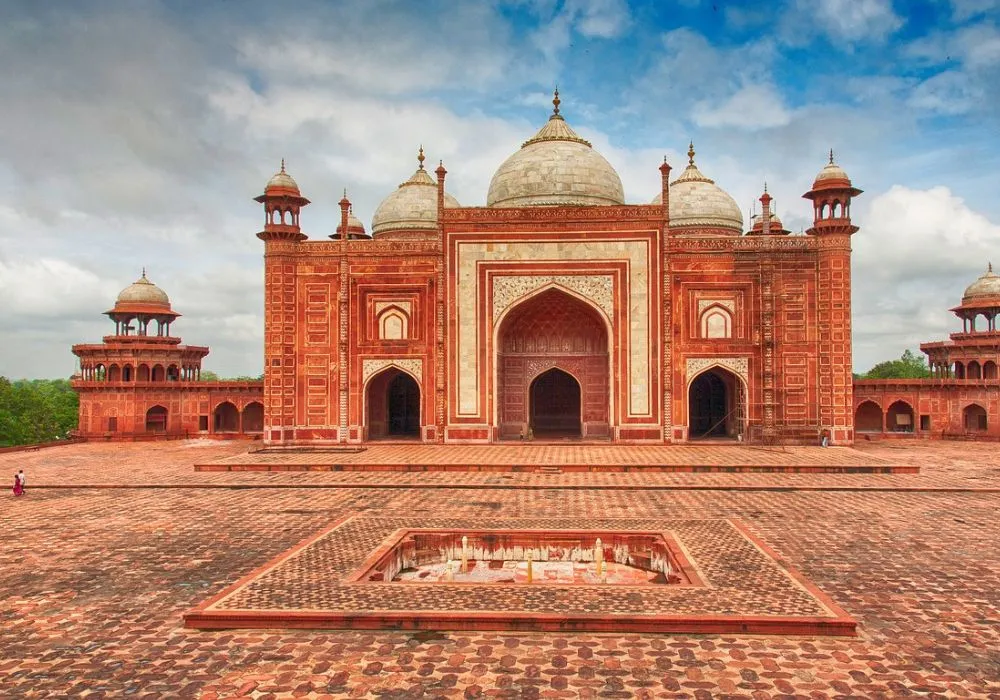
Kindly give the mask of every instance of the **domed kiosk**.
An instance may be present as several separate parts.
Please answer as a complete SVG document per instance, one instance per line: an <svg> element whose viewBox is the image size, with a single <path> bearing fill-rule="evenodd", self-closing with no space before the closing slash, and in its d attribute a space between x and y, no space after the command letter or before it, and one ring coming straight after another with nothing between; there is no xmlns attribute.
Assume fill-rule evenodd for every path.
<svg viewBox="0 0 1000 700"><path fill-rule="evenodd" d="M429 232L436 232L438 228L437 184L424 168L424 152L421 146L418 156L418 168L409 179L402 183L380 203L373 216L372 223L372 237L377 238L406 238L419 237ZM459 207L460 205L454 197L445 192L444 199L444 207Z"/></svg>

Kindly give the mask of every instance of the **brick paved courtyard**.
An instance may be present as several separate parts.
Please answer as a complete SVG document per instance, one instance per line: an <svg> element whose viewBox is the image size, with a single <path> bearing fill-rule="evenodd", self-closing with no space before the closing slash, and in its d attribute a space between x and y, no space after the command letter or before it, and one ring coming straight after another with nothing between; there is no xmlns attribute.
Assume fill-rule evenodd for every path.
<svg viewBox="0 0 1000 700"><path fill-rule="evenodd" d="M383 697L901 697L1000 697L1000 473L994 444L895 442L861 446L870 456L921 467L921 474L632 474L194 473L195 462L238 455L247 446L233 443L88 444L0 456L0 470L26 469L29 491L19 500L4 492L0 516L4 537L0 566L0 697L333 697L379 695ZM553 633L263 630L203 631L183 628L182 613L332 522L353 512L372 518L634 518L691 520L737 518L858 622L858 637Z"/></svg>

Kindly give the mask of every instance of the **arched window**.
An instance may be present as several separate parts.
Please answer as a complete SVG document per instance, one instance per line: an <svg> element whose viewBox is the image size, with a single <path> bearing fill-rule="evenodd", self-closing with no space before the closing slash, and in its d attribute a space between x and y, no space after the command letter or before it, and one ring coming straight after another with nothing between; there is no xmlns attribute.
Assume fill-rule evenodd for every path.
<svg viewBox="0 0 1000 700"><path fill-rule="evenodd" d="M122 381L127 382L131 382L133 379L133 369L131 365L124 365L122 372Z"/></svg>
<svg viewBox="0 0 1000 700"><path fill-rule="evenodd" d="M965 379L966 377L965 366L962 362L956 361L954 369L954 377L957 379Z"/></svg>
<svg viewBox="0 0 1000 700"><path fill-rule="evenodd" d="M263 431L263 405L259 402L255 401L246 405L243 410L242 417L242 431L245 433L258 433Z"/></svg>
<svg viewBox="0 0 1000 700"><path fill-rule="evenodd" d="M408 327L408 317L406 313L397 307L389 307L379 315L378 320L379 338L385 340L398 340L409 338Z"/></svg>
<svg viewBox="0 0 1000 700"><path fill-rule="evenodd" d="M972 360L974 361L969 362L966 369L966 379L982 379L982 374L981 367L978 361Z"/></svg>
<svg viewBox="0 0 1000 700"><path fill-rule="evenodd" d="M998 370L997 365L994 361L990 360L983 363L982 374L983 379L998 379Z"/></svg>
<svg viewBox="0 0 1000 700"><path fill-rule="evenodd" d="M145 427L147 433L161 433L166 432L167 426L167 421L168 413L166 408L160 405L158 405L149 409L146 413L146 422Z"/></svg>
<svg viewBox="0 0 1000 700"><path fill-rule="evenodd" d="M107 370L107 380L110 382L116 382L121 381L121 371L120 367L116 364L110 364Z"/></svg>
<svg viewBox="0 0 1000 700"><path fill-rule="evenodd" d="M171 365L167 367L166 377L167 381L177 381L179 378L179 368L175 365Z"/></svg>
<svg viewBox="0 0 1000 700"><path fill-rule="evenodd" d="M157 363L152 369L151 377L151 381L156 382L161 382L165 380L165 370L163 366Z"/></svg>
<svg viewBox="0 0 1000 700"><path fill-rule="evenodd" d="M727 309L721 306L716 305L708 307L702 314L701 321L701 337L706 338L730 338L732 335L731 329L732 321L731 316Z"/></svg>

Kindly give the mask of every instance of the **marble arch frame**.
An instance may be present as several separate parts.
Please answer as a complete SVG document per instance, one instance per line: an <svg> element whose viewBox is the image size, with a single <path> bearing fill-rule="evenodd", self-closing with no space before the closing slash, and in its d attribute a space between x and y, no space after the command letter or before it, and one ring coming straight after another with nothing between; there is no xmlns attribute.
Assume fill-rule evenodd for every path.
<svg viewBox="0 0 1000 700"><path fill-rule="evenodd" d="M614 325L597 302L552 280L512 301L497 317L491 330L489 351L491 389L488 393L490 403L487 412L493 429L499 429L499 366L498 357L500 332L511 312L543 293L552 290L561 292L587 305L604 322L607 345L608 399L609 430L613 433L621 424L616 412L617 404L615 398L618 387L614 374L615 355L614 346ZM554 363L533 376L528 383L528 387L542 373L554 367L571 375L582 388L583 385L575 374Z"/></svg>

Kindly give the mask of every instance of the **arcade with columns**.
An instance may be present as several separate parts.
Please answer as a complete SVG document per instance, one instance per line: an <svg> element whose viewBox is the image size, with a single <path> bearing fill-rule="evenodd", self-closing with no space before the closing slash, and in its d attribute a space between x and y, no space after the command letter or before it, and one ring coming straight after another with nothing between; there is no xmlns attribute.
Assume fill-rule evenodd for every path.
<svg viewBox="0 0 1000 700"><path fill-rule="evenodd" d="M849 217L852 199L861 193L831 157L804 196L814 202L814 224L802 235L791 235L771 209L771 196L761 195L762 214L747 226L735 201L697 166L693 144L679 178L665 161L659 168L660 194L649 204L627 204L618 172L563 118L557 91L551 117L496 170L482 206L463 206L447 192L444 164L429 172L421 148L416 170L381 202L373 215L370 236L344 195L340 223L327 239L309 239L302 224L302 209L310 203L283 164L256 200L263 205L265 273L265 359L263 435L268 445L363 443L382 439L458 443L534 440L588 440L621 443L685 443L703 440L814 442L825 432L836 445L854 440L851 364L851 236L858 230Z"/></svg>

